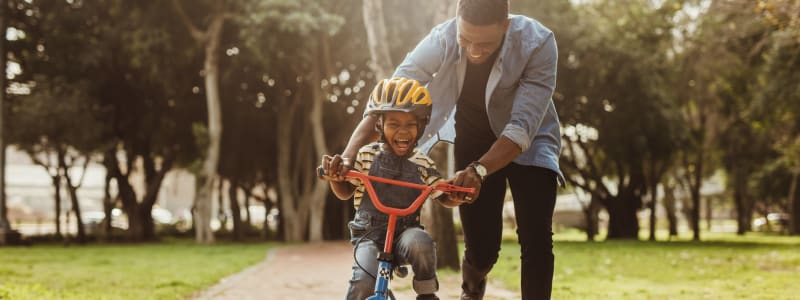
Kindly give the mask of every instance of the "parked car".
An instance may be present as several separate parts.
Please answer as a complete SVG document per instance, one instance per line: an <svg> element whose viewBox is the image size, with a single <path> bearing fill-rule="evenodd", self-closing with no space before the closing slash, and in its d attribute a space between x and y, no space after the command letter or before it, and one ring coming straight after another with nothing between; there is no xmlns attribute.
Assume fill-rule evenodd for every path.
<svg viewBox="0 0 800 300"><path fill-rule="evenodd" d="M790 218L789 214L783 213L770 213L765 217L757 218L753 220L753 230L763 232L786 232L789 228Z"/></svg>

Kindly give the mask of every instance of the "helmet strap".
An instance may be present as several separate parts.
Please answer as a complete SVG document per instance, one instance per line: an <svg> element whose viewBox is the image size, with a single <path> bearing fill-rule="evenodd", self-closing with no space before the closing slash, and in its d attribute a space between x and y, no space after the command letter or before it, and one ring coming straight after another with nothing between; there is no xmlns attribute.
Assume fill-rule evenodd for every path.
<svg viewBox="0 0 800 300"><path fill-rule="evenodd" d="M383 114L378 114L377 116L378 120L375 123L375 131L379 133L380 134L379 141L380 142L385 143L386 141L385 135L383 129Z"/></svg>

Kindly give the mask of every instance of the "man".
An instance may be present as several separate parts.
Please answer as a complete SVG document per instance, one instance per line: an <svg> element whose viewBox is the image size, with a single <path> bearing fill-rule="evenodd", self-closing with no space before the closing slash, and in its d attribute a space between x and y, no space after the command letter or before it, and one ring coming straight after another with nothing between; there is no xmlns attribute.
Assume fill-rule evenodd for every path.
<svg viewBox="0 0 800 300"><path fill-rule="evenodd" d="M421 149L430 149L437 140L454 140L456 166L459 170L451 180L455 184L479 189L479 197L458 194L467 204L459 206L466 246L462 268L462 299L482 299L485 291L486 276L498 258L502 233L502 210L507 181L512 193L518 228L517 232L522 251L522 299L550 299L554 263L551 222L558 184L564 182L557 164L561 149L559 120L551 98L555 88L557 56L557 49L553 33L532 18L508 14L508 0L459 0L456 18L436 26L399 65L393 76L414 79L428 85L433 103L432 119L420 142ZM375 118L365 111L365 116L355 131L342 155L333 158L347 168L361 146L376 139Z"/></svg>

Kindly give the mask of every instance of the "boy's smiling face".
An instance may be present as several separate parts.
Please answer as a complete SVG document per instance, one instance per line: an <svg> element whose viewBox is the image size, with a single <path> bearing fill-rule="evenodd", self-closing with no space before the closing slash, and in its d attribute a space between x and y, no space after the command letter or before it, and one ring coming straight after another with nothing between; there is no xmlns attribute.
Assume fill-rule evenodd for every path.
<svg viewBox="0 0 800 300"><path fill-rule="evenodd" d="M401 112L387 112L383 114L383 131L386 141L386 142L394 153L399 156L404 156L412 151L418 135L418 121L415 115L411 113Z"/></svg>

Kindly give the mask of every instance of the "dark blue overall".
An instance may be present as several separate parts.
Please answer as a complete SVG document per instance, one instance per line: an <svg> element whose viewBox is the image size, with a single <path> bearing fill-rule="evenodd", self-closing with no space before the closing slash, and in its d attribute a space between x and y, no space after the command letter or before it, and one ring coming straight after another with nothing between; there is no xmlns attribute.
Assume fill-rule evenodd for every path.
<svg viewBox="0 0 800 300"><path fill-rule="evenodd" d="M363 197L354 219L350 222L351 240L354 244L356 260L353 265L353 274L346 299L363 299L374 294L375 276L378 270L377 253L383 250L388 220L388 216L378 211L373 204L367 192ZM436 261L435 243L419 223L419 210L413 214L398 218L395 231L393 252L396 266L410 264L414 273L413 288L419 294L433 294L439 289L435 271ZM369 175L420 184L424 184L419 170L420 166L389 151L383 151L376 155L369 171ZM373 182L376 194L384 205L397 208L407 208L420 194L420 190L381 183ZM370 275L366 274L365 269Z"/></svg>

